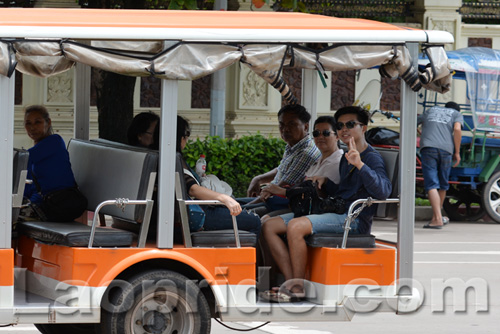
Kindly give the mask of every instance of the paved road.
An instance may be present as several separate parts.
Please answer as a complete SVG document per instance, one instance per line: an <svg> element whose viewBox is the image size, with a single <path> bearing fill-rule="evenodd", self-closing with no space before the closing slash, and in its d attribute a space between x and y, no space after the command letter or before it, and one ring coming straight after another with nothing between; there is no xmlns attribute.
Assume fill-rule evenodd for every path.
<svg viewBox="0 0 500 334"><path fill-rule="evenodd" d="M430 230L421 228L424 222L416 222L415 236L414 278L424 286L425 298L423 306L415 313L404 315L397 315L389 313L357 314L351 322L309 323L272 323L250 333L263 334L321 334L338 333L345 334L362 333L379 334L396 333L419 334L423 333L456 334L483 334L500 332L500 224L481 222L470 223L453 222L441 230ZM372 231L377 235L391 240L396 240L395 222L376 222ZM465 293L460 293L448 291L443 294L439 284L446 281L456 287L460 284L469 285L474 284L476 293L470 288L465 302ZM14 328L0 328L0 334L13 333L38 334L33 326L21 325ZM213 321L212 334L237 333L225 328ZM246 329L258 325L258 323L228 323L228 325ZM440 310L443 301L444 311ZM465 312L461 309L466 305ZM455 302L453 297L459 297Z"/></svg>

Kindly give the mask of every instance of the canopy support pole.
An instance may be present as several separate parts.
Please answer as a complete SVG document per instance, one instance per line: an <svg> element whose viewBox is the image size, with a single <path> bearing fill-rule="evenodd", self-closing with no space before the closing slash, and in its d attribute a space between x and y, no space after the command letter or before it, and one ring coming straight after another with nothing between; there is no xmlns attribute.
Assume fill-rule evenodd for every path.
<svg viewBox="0 0 500 334"><path fill-rule="evenodd" d="M14 113L15 79L15 73L9 78L0 74L0 115L2 115L2 119L0 123L0 152L2 168L0 168L4 172L0 174L0 249L11 248L12 211L12 187L13 167Z"/></svg>
<svg viewBox="0 0 500 334"><path fill-rule="evenodd" d="M401 79L401 113L400 132L405 136L400 136L399 179L400 198L399 215L397 264L398 262L398 276L400 280L397 286L397 291L399 295L412 295L413 264L413 247L415 216L415 179L416 175L415 168L416 159L417 113L417 93L412 91L408 85ZM418 59L418 43L407 43L407 47L410 53L413 62L412 66L416 67Z"/></svg>
<svg viewBox="0 0 500 334"><path fill-rule="evenodd" d="M175 80L167 80L163 79L161 87L161 111L160 144L160 151L158 173L158 225L157 240L158 248L173 248L174 214L175 167L175 159L171 158L176 156L177 109L178 103L178 82Z"/></svg>

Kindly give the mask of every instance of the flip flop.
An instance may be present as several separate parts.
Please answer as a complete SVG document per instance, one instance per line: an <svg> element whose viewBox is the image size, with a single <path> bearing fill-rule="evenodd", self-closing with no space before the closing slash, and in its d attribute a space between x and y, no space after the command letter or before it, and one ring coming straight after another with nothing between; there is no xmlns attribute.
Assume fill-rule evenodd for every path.
<svg viewBox="0 0 500 334"><path fill-rule="evenodd" d="M447 217L442 216L444 217L442 217L443 225L447 225L450 221L451 220Z"/></svg>
<svg viewBox="0 0 500 334"><path fill-rule="evenodd" d="M422 228L437 229L442 229L443 226L439 225L430 225L430 223L427 224L422 226L424 227Z"/></svg>
<svg viewBox="0 0 500 334"><path fill-rule="evenodd" d="M273 290L269 290L259 293L259 296L262 300L275 303L290 303L302 301L305 297L305 293L294 293L287 289L282 288L278 291Z"/></svg>

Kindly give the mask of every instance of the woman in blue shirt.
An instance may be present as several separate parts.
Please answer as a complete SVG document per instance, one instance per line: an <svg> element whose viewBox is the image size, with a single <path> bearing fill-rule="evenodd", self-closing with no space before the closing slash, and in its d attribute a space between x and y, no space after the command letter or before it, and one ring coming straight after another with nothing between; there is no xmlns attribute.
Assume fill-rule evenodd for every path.
<svg viewBox="0 0 500 334"><path fill-rule="evenodd" d="M43 211L43 196L61 190L69 188L75 188L76 184L72 170L67 149L62 137L53 133L50 116L46 108L40 105L34 105L25 108L24 125L28 136L33 140L35 145L28 150L29 154L28 169L28 179L35 181L31 184L26 185L24 196L29 199L36 212L42 220L65 220L77 218L61 217L59 219L52 214Z"/></svg>

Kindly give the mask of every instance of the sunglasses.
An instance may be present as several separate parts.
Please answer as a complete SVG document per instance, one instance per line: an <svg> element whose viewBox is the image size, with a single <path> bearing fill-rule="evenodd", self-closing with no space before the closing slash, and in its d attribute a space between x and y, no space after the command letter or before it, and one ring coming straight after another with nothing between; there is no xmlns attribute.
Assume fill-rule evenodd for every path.
<svg viewBox="0 0 500 334"><path fill-rule="evenodd" d="M189 136L190 138L190 132L188 129L185 133L184 137L188 138Z"/></svg>
<svg viewBox="0 0 500 334"><path fill-rule="evenodd" d="M351 129L355 126L359 124L359 125L363 125L364 124L359 122L353 121L352 120L345 123L341 122L337 122L335 126L338 131L343 129L344 126L344 124L347 129Z"/></svg>
<svg viewBox="0 0 500 334"><path fill-rule="evenodd" d="M331 132L333 131L327 130L320 131L318 130L314 130L312 133L313 137L319 137L322 133L323 137L329 137Z"/></svg>

